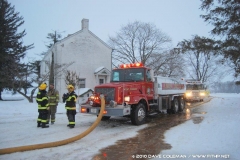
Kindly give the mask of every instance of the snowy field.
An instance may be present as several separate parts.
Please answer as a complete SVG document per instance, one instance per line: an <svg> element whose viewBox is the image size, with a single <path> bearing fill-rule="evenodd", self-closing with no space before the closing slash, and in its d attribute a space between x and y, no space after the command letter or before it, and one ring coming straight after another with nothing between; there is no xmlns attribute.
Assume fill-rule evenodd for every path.
<svg viewBox="0 0 240 160"><path fill-rule="evenodd" d="M209 102L197 107L199 113L195 113L190 116L198 116L202 117L200 123L193 123L193 121L189 120L182 124L172 128L165 133L165 141L173 147L169 150L165 150L160 153L156 159L223 159L227 158L235 160L238 160L240 156L240 129L239 125L240 119L240 94L211 94L214 98ZM30 104L26 99L19 101L0 101L0 149L28 145L57 141L66 139L78 135L84 131L96 120L96 116L87 115L79 113L76 116L76 128L70 129L66 126L68 123L63 102L59 104L56 116L56 123L45 129L35 127L37 126L36 120L38 115L36 102ZM0 155L0 160L70 160L74 159L87 160L91 160L97 154L99 154L99 150L113 144L118 140L136 136L138 130L145 128L147 124L139 126L134 126L124 120L122 125L119 121L110 125L101 122L99 126L88 135L82 139L67 145L57 147L9 154L4 155ZM22 98L16 95L11 97L17 99ZM2 95L6 100L10 95ZM209 156L207 157L195 158L195 156ZM215 158L212 156L222 156ZM175 156L183 156L178 158ZM120 157L115 159L122 159Z"/></svg>

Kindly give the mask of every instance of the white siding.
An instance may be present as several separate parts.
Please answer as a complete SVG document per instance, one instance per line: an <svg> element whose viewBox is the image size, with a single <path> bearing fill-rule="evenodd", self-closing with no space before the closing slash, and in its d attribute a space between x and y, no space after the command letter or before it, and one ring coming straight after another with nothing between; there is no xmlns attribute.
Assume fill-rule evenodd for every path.
<svg viewBox="0 0 240 160"><path fill-rule="evenodd" d="M43 60L51 60L51 53L54 52L55 63L60 64L66 64L71 62L75 62L66 69L78 73L80 78L86 78L86 88L94 89L94 86L98 85L99 81L94 74L95 70L101 66L103 66L110 71L111 69L111 53L112 49L108 47L105 43L88 30L88 28L85 28L69 36L57 43L50 49L46 55ZM65 77L65 73L60 73L60 77L55 79L55 88L60 92L60 97L67 92L65 81L64 82ZM44 72L44 67L45 65L43 61L41 64L41 74L45 73ZM110 77L108 77L107 82L110 82ZM88 24L84 26L88 26Z"/></svg>

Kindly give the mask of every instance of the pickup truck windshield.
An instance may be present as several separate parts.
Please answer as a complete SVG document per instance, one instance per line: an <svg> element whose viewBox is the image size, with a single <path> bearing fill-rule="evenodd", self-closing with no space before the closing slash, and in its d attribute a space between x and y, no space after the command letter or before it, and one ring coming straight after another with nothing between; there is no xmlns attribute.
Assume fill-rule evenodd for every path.
<svg viewBox="0 0 240 160"><path fill-rule="evenodd" d="M144 81L144 69L142 68L130 68L128 69L117 69L112 71L112 75L111 80L113 82L125 82L140 81Z"/></svg>

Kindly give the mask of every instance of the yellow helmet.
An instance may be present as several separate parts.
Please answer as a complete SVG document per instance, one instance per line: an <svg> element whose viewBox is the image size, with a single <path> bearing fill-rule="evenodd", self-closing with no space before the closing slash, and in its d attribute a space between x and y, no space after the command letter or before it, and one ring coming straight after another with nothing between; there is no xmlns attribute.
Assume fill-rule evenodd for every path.
<svg viewBox="0 0 240 160"><path fill-rule="evenodd" d="M47 88L47 84L46 83L42 83L39 87L40 90L45 90Z"/></svg>
<svg viewBox="0 0 240 160"><path fill-rule="evenodd" d="M67 86L67 89L73 89L74 91L74 86L70 84L70 85Z"/></svg>

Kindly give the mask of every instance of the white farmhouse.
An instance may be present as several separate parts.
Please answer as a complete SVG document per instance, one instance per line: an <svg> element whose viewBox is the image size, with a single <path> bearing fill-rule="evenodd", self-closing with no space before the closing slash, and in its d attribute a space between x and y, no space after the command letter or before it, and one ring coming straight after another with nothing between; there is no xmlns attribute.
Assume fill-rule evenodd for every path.
<svg viewBox="0 0 240 160"><path fill-rule="evenodd" d="M108 45L95 35L89 30L89 19L82 19L82 29L76 33L72 34L53 45L48 51L44 57L40 64L40 71L41 75L49 73L49 68L47 64L51 62L53 56L55 67L56 65L71 64L65 70L60 72L55 78L54 82L55 88L59 91L60 97L67 92L65 80L65 74L66 70L77 73L80 78L80 85L75 87L76 89L83 88L88 88L93 90L95 86L100 84L105 83L110 81L110 75L112 58L111 53L112 55L112 49ZM55 68L55 75L57 72Z"/></svg>

